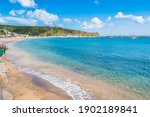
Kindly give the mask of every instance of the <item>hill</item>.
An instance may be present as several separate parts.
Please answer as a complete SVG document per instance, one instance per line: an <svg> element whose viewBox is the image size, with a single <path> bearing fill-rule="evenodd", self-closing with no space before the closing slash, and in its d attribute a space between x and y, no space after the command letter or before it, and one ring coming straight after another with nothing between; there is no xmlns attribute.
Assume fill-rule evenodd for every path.
<svg viewBox="0 0 150 117"><path fill-rule="evenodd" d="M1 24L0 29L5 29L11 32L13 33L11 34L25 34L31 36L99 36L99 34L94 32L87 32L78 30L74 30L57 27L43 26L12 26L6 25L2 25Z"/></svg>

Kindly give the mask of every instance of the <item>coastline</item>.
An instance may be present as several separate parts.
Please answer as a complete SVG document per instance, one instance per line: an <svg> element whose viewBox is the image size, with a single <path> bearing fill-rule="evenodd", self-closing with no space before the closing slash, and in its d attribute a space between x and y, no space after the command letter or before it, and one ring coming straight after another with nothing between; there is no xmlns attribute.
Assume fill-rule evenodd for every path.
<svg viewBox="0 0 150 117"><path fill-rule="evenodd" d="M52 99L50 100L59 99L71 99L66 93L49 83L46 84L44 80L41 79L40 83L42 84L40 86L32 82L33 79L36 79L36 77L30 76L23 73L6 59L7 58L3 58L3 60L2 60L7 67L7 75L8 83L4 85L3 84L3 89L7 90L8 92L12 93L13 97L13 99L18 100L40 100L42 99L47 100ZM50 87L51 89L52 90L56 90L56 92L52 92L52 91L46 89L47 88L42 88L45 86L46 87Z"/></svg>
<svg viewBox="0 0 150 117"><path fill-rule="evenodd" d="M5 100L72 100L72 98L65 92L59 88L50 83L45 80L32 75L27 74L19 70L15 65L11 63L9 59L8 59L5 54L2 58L2 62L5 66L7 70L6 72L7 80L9 82L3 82L2 85L2 90L4 97ZM0 38L0 42L6 44L13 42L29 39L30 38ZM3 79L3 76L0 76L1 79ZM34 37L29 37L32 38Z"/></svg>
<svg viewBox="0 0 150 117"><path fill-rule="evenodd" d="M65 81L70 82L69 87L70 88L76 93L81 94L84 96L88 93L91 97L89 98L82 98L85 99L141 99L136 97L135 96L135 95L125 91L117 87L112 86L109 84L101 80L91 78L82 74L77 73L72 71L68 69L66 69L61 66L53 65L55 64L45 63L40 61L35 58L33 58L27 53L21 50L18 50L20 49L15 47L14 48L13 44L8 46L14 51L12 52L11 50L10 54L13 53L17 53L18 57L16 58L21 58L23 59L18 59L16 60L18 64L24 66L21 68L23 71L24 72L37 76L46 80L57 87L58 87L64 91L65 91L71 96L70 92L61 85L69 85L67 84L62 84L59 82ZM52 78L49 80L45 79L45 75L46 76L48 72L48 77ZM73 99L81 99L82 97L80 98L76 98ZM52 82L56 80L59 80L56 82ZM11 61L13 61L14 58L13 57ZM83 93L85 90L85 93L82 94L82 93L83 90ZM25 63L24 65L21 63ZM79 88L80 88L79 90L77 89ZM78 92L81 90L81 92ZM16 64L15 62L14 64ZM30 69L31 68L33 69ZM42 73L44 74L41 74ZM43 77L44 75L44 78ZM60 78L62 79L59 79ZM59 83L61 84L58 84ZM77 85L77 88L76 87Z"/></svg>
<svg viewBox="0 0 150 117"><path fill-rule="evenodd" d="M19 40L15 40L17 41L11 41L11 43L8 43L9 48L10 48L8 52L9 56L7 54L7 57L13 65L17 67L18 70L20 70L22 74L29 74L27 75L31 80L31 75L33 78L33 76L37 78L37 80L31 81L31 85L38 85L39 88L40 84L41 83L35 84L40 80L38 79L46 81L47 84L48 82L50 87L51 86L55 89L51 92L58 94L56 88L60 89L61 91L66 93L70 97L69 99L92 99L96 100L95 99L113 100L122 99L120 100L129 99L142 99L142 98L128 92L119 88L109 84L104 81L92 78L89 77L82 74L77 73L72 71L68 69L66 69L61 66L56 65L48 63L42 62L31 56L27 53L14 46L14 44L12 44ZM15 58L13 58L13 53L17 53L17 57ZM44 87L44 91L47 90L43 84L42 87L43 89ZM74 94L72 95L70 92L71 91L73 91ZM79 94L77 98L75 94ZM62 99L67 99L69 98L61 98ZM25 40L23 39L22 39L18 41ZM48 74L48 79L44 77L47 77ZM18 66L19 67L21 68L18 69ZM54 98L50 98L48 99L52 99ZM56 99L60 99L60 98L56 98ZM65 85L63 84L64 82L65 84ZM53 82L56 81L58 82ZM80 96L81 93L81 98ZM69 88L68 86L69 84ZM67 90L66 88L67 86Z"/></svg>

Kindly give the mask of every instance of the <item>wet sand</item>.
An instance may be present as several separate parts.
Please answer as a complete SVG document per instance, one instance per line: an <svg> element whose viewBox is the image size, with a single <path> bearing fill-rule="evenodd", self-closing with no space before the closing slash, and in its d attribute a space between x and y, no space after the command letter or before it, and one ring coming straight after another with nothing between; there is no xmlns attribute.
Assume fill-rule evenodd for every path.
<svg viewBox="0 0 150 117"><path fill-rule="evenodd" d="M56 87L42 79L22 73L21 71L12 64L9 61L9 60L4 57L3 56L2 60L7 67L7 75L8 83L3 84L3 90L5 90L9 92L13 95L13 99L18 100L63 100L72 99L67 93Z"/></svg>

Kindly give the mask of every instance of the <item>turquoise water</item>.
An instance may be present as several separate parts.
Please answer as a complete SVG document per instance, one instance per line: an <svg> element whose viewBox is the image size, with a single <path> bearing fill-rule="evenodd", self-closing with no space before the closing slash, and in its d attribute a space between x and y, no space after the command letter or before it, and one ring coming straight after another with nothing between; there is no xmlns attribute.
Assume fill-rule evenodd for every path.
<svg viewBox="0 0 150 117"><path fill-rule="evenodd" d="M137 95L143 99L150 99L150 38L139 38L135 39L125 38L110 38L112 39L106 38L68 38L49 38L45 39L36 39L25 41L16 42L16 46L29 53L34 57L35 57L42 61L51 63L62 66L71 70L85 75L92 76L92 78L100 79L112 84L112 85L117 86Z"/></svg>

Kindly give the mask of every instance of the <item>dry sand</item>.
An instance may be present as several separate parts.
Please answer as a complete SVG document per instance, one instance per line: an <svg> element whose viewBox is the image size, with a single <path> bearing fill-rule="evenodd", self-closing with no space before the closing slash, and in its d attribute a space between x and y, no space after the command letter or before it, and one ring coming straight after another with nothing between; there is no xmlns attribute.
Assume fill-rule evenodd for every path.
<svg viewBox="0 0 150 117"><path fill-rule="evenodd" d="M7 75L8 83L3 83L3 90L10 92L13 96L13 99L18 100L51 100L72 99L67 93L56 87L46 81L45 81L42 79L36 78L37 77L27 75L23 73L12 64L4 57L3 56L2 60L7 67ZM38 80L36 81L35 79L36 79ZM34 77L34 81L33 79Z"/></svg>

